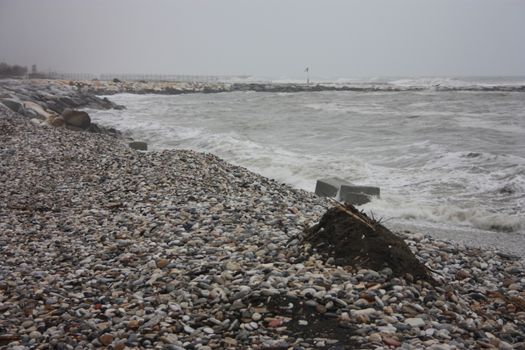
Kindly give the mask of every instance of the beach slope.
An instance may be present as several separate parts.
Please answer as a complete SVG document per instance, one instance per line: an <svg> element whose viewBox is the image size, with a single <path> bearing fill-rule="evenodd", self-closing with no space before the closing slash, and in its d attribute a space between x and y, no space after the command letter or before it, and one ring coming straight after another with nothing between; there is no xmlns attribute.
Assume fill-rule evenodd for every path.
<svg viewBox="0 0 525 350"><path fill-rule="evenodd" d="M325 199L281 184L225 162L213 155L186 151L140 152L130 149L123 140L110 135L42 126L0 105L0 288L0 348L95 348L112 345L113 349L138 348L200 349L371 348L389 347L449 349L458 348L525 348L525 271L519 259L492 251L482 251L412 233L403 237L417 257L436 273L437 286L408 277L392 278L388 268L380 271L343 269L308 254L299 241L304 229L315 224L330 205Z"/></svg>

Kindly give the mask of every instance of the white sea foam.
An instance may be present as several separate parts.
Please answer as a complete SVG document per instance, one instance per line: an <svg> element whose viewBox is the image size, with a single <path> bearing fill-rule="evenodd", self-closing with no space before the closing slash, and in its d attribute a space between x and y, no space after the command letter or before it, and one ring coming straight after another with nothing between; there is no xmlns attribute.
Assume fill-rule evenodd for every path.
<svg viewBox="0 0 525 350"><path fill-rule="evenodd" d="M477 78L469 78L433 77L426 77L424 78L406 78L389 80L388 83L392 85L407 88L435 88L439 87L444 88L471 88L473 89L485 87L485 88L492 87L518 87L525 86L525 79L520 77L516 78L481 77Z"/></svg>
<svg viewBox="0 0 525 350"><path fill-rule="evenodd" d="M440 78L436 77L434 78L414 78L394 80L389 82L390 84L398 86L407 87L421 87L423 88L439 86L450 87L462 87L475 85L475 84L458 79L452 78Z"/></svg>
<svg viewBox="0 0 525 350"><path fill-rule="evenodd" d="M440 224L444 227L451 229L457 227L474 228L487 231L520 232L525 228L525 219L520 216L501 213L492 213L480 208L460 208L454 205L446 204L424 203L413 201L397 196L387 196L381 199L376 199L365 205L361 206L361 209L387 222L391 220L399 222L424 223Z"/></svg>

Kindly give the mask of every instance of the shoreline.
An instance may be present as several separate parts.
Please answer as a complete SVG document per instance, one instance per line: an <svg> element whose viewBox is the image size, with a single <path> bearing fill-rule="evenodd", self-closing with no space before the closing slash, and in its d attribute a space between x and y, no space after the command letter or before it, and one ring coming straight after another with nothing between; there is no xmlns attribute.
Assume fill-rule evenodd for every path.
<svg viewBox="0 0 525 350"><path fill-rule="evenodd" d="M326 171L318 168L314 176L305 169L303 164L297 164L301 172L287 175L290 170L280 156L272 162L272 170L264 169L264 161L257 161L271 155L264 151L264 156L247 158L243 155L245 150L237 147L239 143L232 144L229 138L216 137L209 133L210 129L220 133L224 132L220 117L214 117L211 125L199 123L197 129L200 135L203 124L206 131L202 135L211 139L201 140L193 135L186 139L187 135L181 135L182 141L176 141L176 132L167 132L173 128L178 131L177 119L169 120L167 112L162 112L157 109L149 111L147 106L170 105L177 110L179 105L196 102L200 100L227 103L240 100L247 101L277 100L284 101L299 100L307 105L309 99L333 100L346 99L346 94L329 94L325 96L317 96L306 94L299 96L275 94L238 93L215 95L173 96L152 94L144 96L129 93L111 96L107 98L128 106L129 110L123 111L97 111L91 110L96 120L105 125L127 130L129 135L135 135L139 140L142 136L151 142L152 150L192 148L184 145L189 142L202 151L215 152L234 164L248 167L251 170L308 191L314 191L316 180L324 177ZM447 239L465 242L469 245L488 248L495 247L514 255L525 256L525 237L519 217L510 214L505 217L502 212L492 208L485 210L469 204L466 208L460 205L456 207L435 206L436 202L430 202L426 211L418 211L413 201L406 201L407 208L402 208L392 215L387 214L397 206L386 202L373 203L363 207L367 213L372 213L386 219L389 227L395 225L396 229L429 234L436 238ZM195 104L192 108L205 111L203 115L221 113L227 124L230 119L222 108ZM246 136L245 131L249 133L249 139L261 141L261 137L249 129L235 132L236 142ZM386 195L393 190L388 177L369 180L383 185ZM189 114L181 109L180 116L184 121L184 127L192 127L196 124L187 119ZM156 123L161 123L162 127L138 126L150 117ZM246 114L247 119L259 114L260 108ZM386 94L382 97L368 96L368 101L378 98L389 98ZM344 176L343 173L331 170L330 175ZM326 112L317 112L322 121ZM476 195L463 197L475 201ZM288 161L294 161L299 158L288 156ZM315 131L315 125L311 124L307 129ZM402 200L403 196L397 193L397 201ZM313 146L314 153L310 152L309 156L319 151ZM362 153L361 157L368 160L366 153ZM363 177L360 184L367 184ZM249 108L257 108L251 102ZM492 214L499 219L490 219ZM277 116L281 111L271 114ZM275 164L280 166L274 171ZM231 144L233 148L229 148L226 144ZM380 213L383 208L387 213ZM450 94L453 99L456 94ZM417 99L419 96L409 96ZM315 161L322 162L322 158Z"/></svg>
<svg viewBox="0 0 525 350"><path fill-rule="evenodd" d="M93 348L110 345L115 349L152 347L217 349L256 348L386 348L390 347L448 349L476 348L525 349L525 270L522 262L490 250L473 249L455 242L434 239L418 233L403 236L418 258L438 273L439 287L406 278L391 278L388 271L356 270L331 265L306 254L298 239L305 228L315 224L329 205L328 201L305 191L297 190L225 162L213 155L188 151L134 152L123 140L110 135L38 125L0 105L0 131L1 190L7 200L0 205L0 246L6 259L0 265L0 348L51 346Z"/></svg>
<svg viewBox="0 0 525 350"><path fill-rule="evenodd" d="M395 222L386 224L391 230L398 232L422 232L434 238L448 241L457 242L470 247L480 249L496 249L502 253L511 256L518 257L525 262L525 257L523 253L525 250L525 238L522 234L514 232L496 231L486 231L469 228L457 227L445 228L441 227L437 228L429 225L425 225L407 222L399 223Z"/></svg>
<svg viewBox="0 0 525 350"><path fill-rule="evenodd" d="M11 101L14 97L20 103L25 99L30 99L58 115L66 108L97 109L125 109L125 107L114 103L107 98L113 94L122 93L143 94L147 89L148 93L160 94L203 93L207 89L211 91L219 90L220 83L192 83L184 82L180 83L168 82L132 82L120 81L116 83L109 81L77 81L36 79L28 80L0 80L0 100L6 95ZM417 232L424 232L436 238L458 241L479 248L488 248L495 247L510 254L522 256L525 251L525 237L512 233L496 232L491 236L485 236L484 232L437 228L433 228L410 223L394 225L397 231L407 230ZM131 142L130 135L123 135L120 131L113 128L105 128L92 122L93 127L91 131L104 133L125 138ZM45 121L45 117L41 115L34 115L33 111L30 109L23 112L27 117L37 117L38 120ZM510 238L503 242L498 240L504 238ZM241 86L249 86L250 84L241 84ZM291 86L295 84L281 84ZM109 93L105 96L99 94ZM485 237L485 241L479 240ZM276 89L281 85L277 84Z"/></svg>

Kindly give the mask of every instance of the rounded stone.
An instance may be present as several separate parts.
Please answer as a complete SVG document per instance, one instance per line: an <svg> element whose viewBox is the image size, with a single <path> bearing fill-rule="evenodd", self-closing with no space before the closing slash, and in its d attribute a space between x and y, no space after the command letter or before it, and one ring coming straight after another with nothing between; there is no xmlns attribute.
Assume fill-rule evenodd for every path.
<svg viewBox="0 0 525 350"><path fill-rule="evenodd" d="M99 340L103 345L108 346L113 342L113 335L109 333L105 333L99 337Z"/></svg>
<svg viewBox="0 0 525 350"><path fill-rule="evenodd" d="M368 336L368 340L371 342L376 342L374 343L382 342L382 339L381 334L377 333L373 333Z"/></svg>
<svg viewBox="0 0 525 350"><path fill-rule="evenodd" d="M117 342L112 345L113 349L114 350L123 350L127 347L126 346L125 342Z"/></svg>
<svg viewBox="0 0 525 350"><path fill-rule="evenodd" d="M204 333L209 334L213 334L215 333L213 329L209 327L205 327L202 329Z"/></svg>
<svg viewBox="0 0 525 350"><path fill-rule="evenodd" d="M29 337L32 339L38 340L42 338L42 334L40 332L36 331L33 331L29 333Z"/></svg>
<svg viewBox="0 0 525 350"><path fill-rule="evenodd" d="M128 321L127 325L128 329L134 330L138 329L139 325L139 321L138 320L132 319L133 320Z"/></svg>
<svg viewBox="0 0 525 350"><path fill-rule="evenodd" d="M73 110L69 109L65 109L61 116L65 123L65 124L82 129L87 129L91 123L90 117L88 113L83 111Z"/></svg>
<svg viewBox="0 0 525 350"><path fill-rule="evenodd" d="M156 266L161 269L165 267L169 264L170 260L168 259L158 259L156 262Z"/></svg>

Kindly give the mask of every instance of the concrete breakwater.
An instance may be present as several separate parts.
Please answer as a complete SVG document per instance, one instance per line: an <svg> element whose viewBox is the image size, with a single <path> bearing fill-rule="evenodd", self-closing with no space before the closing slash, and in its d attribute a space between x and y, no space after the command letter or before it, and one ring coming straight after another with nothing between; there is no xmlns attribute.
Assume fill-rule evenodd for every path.
<svg viewBox="0 0 525 350"><path fill-rule="evenodd" d="M399 233L419 260L434 271L438 284L434 286L410 276L393 277L391 269L366 270L336 266L314 254L306 253L311 248L301 243L305 228L314 225L330 205L326 199L289 187L227 163L212 155L188 151L136 152L120 139L103 134L37 125L28 117L0 105L0 193L3 199L0 205L0 347L11 349L50 348L97 348L240 349L246 348L405 349L521 349L525 347L525 269L521 260L494 250L473 249L457 243L433 239L421 233Z"/></svg>
<svg viewBox="0 0 525 350"><path fill-rule="evenodd" d="M42 108L50 110L56 113L60 114L67 108L100 108L104 109L117 108L123 108L104 98L100 98L93 94L80 88L78 82L66 81L34 79L30 80L4 79L0 81L0 100L5 104L10 103L9 107L17 112L24 114L23 101L31 101L39 104ZM26 116L35 116L30 114Z"/></svg>
<svg viewBox="0 0 525 350"><path fill-rule="evenodd" d="M169 94L167 95L190 93L214 93L244 91L279 93L317 92L330 91L369 92L423 91L430 89L427 87L405 87L383 84L376 85L372 84L360 86L325 84L270 83L236 83L214 82L158 82L136 81L95 81L84 81L78 84L81 88L92 93L102 95L109 95L117 93L156 94ZM457 87L449 86L437 86L430 88L435 91L472 91L491 92L504 91L525 92L525 85L521 86L461 86Z"/></svg>
<svg viewBox="0 0 525 350"><path fill-rule="evenodd" d="M400 86L385 84L346 85L322 84L274 83L232 83L216 81L122 81L117 79L111 80L63 80L41 79L33 79L29 80L3 80L0 85L16 90L16 86L37 87L44 90L50 89L54 95L69 94L73 101L66 101L69 107L79 107L83 104L75 97L81 96L85 100L88 96L101 95L111 95L119 93L148 94L160 94L173 95L191 93L217 93L242 91L288 93L334 91L368 92L422 91L430 89L434 91L460 91L503 92L507 91L520 92L525 92L525 85L507 86L503 85L487 86L474 85L470 86L435 86L429 87L407 86ZM107 106L107 101L84 101L83 105L88 107L96 105ZM59 100L56 109L61 107Z"/></svg>

